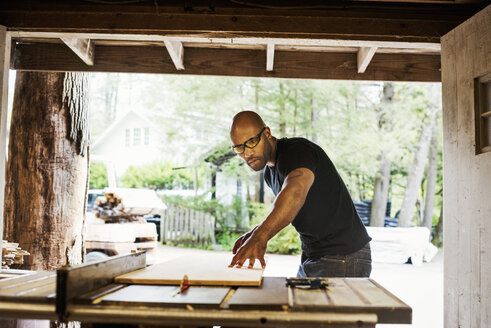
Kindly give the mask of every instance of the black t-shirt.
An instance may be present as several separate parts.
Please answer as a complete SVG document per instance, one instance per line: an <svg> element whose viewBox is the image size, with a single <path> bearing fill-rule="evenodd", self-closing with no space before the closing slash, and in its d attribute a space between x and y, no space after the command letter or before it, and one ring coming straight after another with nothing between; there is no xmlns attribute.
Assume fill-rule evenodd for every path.
<svg viewBox="0 0 491 328"><path fill-rule="evenodd" d="M315 177L313 184L309 191L304 204L292 223L300 235L302 246L303 255L315 259L325 255L344 254L349 254L359 250L371 239L359 217L349 193L345 185L333 164L321 147L303 138L284 138L277 141L276 162L274 167L266 166L264 178L266 182L276 195L280 192L284 181L289 173L298 168L306 168L312 171Z"/></svg>

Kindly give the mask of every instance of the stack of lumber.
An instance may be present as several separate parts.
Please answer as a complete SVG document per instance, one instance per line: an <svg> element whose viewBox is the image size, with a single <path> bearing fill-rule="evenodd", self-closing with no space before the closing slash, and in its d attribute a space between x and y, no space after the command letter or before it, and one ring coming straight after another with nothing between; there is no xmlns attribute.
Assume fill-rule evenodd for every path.
<svg viewBox="0 0 491 328"><path fill-rule="evenodd" d="M22 258L26 255L30 255L30 253L20 248L18 243L13 243L6 241L2 241L2 269L9 269L13 265L17 266L23 264L24 259Z"/></svg>
<svg viewBox="0 0 491 328"><path fill-rule="evenodd" d="M152 190L132 189L119 188L114 190L107 190L104 192L104 196L101 196L96 199L93 211L98 218L102 219L107 223L125 223L127 222L142 223L146 222L142 216L159 213L163 210L165 210L165 206Z"/></svg>
<svg viewBox="0 0 491 328"><path fill-rule="evenodd" d="M95 205L93 211L98 218L103 219L107 223L139 222L143 222L143 224L145 220L141 216L137 216L132 214L126 214L124 211L124 205L122 202L122 198L115 193L111 191L106 191L103 196L98 197L95 201Z"/></svg>

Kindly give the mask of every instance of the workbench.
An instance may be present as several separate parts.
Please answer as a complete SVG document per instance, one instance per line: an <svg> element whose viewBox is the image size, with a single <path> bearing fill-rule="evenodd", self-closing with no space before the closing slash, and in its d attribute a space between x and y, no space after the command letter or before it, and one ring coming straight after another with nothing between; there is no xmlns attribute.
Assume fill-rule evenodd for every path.
<svg viewBox="0 0 491 328"><path fill-rule="evenodd" d="M374 327L378 323L411 324L412 308L370 278L325 278L327 288L309 289L299 286L287 286L285 277L264 277L261 287L192 286L182 294L178 294L179 286L133 285L114 283L114 277L140 269L145 266L145 255L140 253L113 257L106 260L75 266L67 266L55 272L34 272L0 280L0 317L79 321L90 323L113 323L181 326L288 327Z"/></svg>

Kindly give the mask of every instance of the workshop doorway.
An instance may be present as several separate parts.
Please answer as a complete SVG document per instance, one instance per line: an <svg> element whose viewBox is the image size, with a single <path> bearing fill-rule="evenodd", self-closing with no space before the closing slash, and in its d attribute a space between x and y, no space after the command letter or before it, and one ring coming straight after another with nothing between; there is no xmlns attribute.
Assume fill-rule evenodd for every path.
<svg viewBox="0 0 491 328"><path fill-rule="evenodd" d="M158 139L163 147L160 151L168 151L169 158L183 160L172 163L173 173L188 170L189 181L194 179L194 165L213 165L204 161L212 149L223 143L228 148L228 128L230 119L237 110L256 109L269 120L274 136L302 136L311 139L315 137L333 159L350 189L364 219L368 220L369 200L373 197L374 177L362 176L370 171L375 175L379 170L379 145L374 145L380 140L387 140L389 145L401 143L390 156L393 160L391 173L390 208L384 218L388 226L397 222L396 214L403 202L405 186L425 123L429 121L430 109L440 113L440 84L293 80L177 76L96 74L92 89L105 93L105 80L114 87L115 80L122 86L118 93L120 100L109 103L111 113L118 105L126 107L119 115L123 117L135 110L143 119L131 116L133 122L150 122L170 128L171 139L165 134ZM374 278L398 293L400 297L414 308L414 326L431 321L434 326L441 326L443 314L443 268L441 254L426 263L417 263L423 259L412 258L413 264L402 264L410 258L400 261L395 247L392 251L393 263L379 262L374 264ZM226 163L224 169L234 173L233 168L242 170L228 181L219 173L215 192L219 202L221 195L242 193L244 203L250 199L257 216L267 214L272 194L266 195L264 204L255 201L258 178L238 162L234 165ZM288 272L298 264L299 244L284 242L297 238L292 230L272 244L280 254L294 253L290 261L286 255L272 255L269 264L287 268L282 272ZM211 172L202 167L197 183L202 183L196 191L192 184L187 188L177 187L173 196L180 193L181 198L167 197L167 201L188 202L197 195L211 200ZM225 235L217 230L217 250L229 252L233 243L243 230L236 231L235 221L231 221L229 226ZM120 145L131 148L135 141L134 126L130 127L129 137L126 126L120 130ZM165 246L161 256L176 254L204 254L205 250L181 249ZM441 185L435 189L436 197L433 230L436 231L441 210ZM415 210L412 225L422 225L425 199L424 193L417 198L424 205ZM95 145L112 127L112 123L100 127L100 134L93 134ZM380 121L391 121L391 131L382 129L380 134L371 134L370 129L377 130L386 123ZM92 96L98 100L91 105L100 109L105 105L106 97ZM422 297L425 286L432 286L434 293L430 296ZM418 185L425 191L428 178L426 172ZM230 214L233 210L233 203L219 203ZM423 161L427 163L431 137L427 139L427 151ZM437 138L441 140L441 122L438 118ZM438 179L441 184L441 160L438 160ZM148 99L150 94L161 92L155 101ZM386 250L377 260L391 255L391 250ZM121 185L125 187L145 186L145 182L140 180L139 185ZM290 119L281 122L281 113ZM185 161L188 153L193 155L192 160ZM206 110L198 109L189 105L196 104ZM238 177L242 177L240 189L237 183ZM410 123L409 114L413 115L414 124ZM146 170L153 163L153 159L147 163ZM418 285L421 289L403 287ZM166 190L158 190L159 194L165 195ZM143 144L143 136L139 141L137 132L137 142ZM441 157L441 148L437 148L437 153ZM116 154L110 154L109 158L117 158ZM219 115L215 115L216 108L220 109ZM178 240L174 242L169 245L179 245ZM195 90L194 96L189 90ZM234 104L233 98L239 98Z"/></svg>

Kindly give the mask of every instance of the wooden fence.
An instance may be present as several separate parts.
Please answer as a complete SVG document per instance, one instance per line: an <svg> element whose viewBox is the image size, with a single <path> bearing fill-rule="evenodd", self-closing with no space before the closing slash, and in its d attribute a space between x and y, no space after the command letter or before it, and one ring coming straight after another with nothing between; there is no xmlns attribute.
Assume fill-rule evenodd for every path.
<svg viewBox="0 0 491 328"><path fill-rule="evenodd" d="M184 207L179 205L171 204L165 212L161 222L161 241L165 243L170 241L172 242L186 244L204 244L208 242L215 244L215 218L209 214Z"/></svg>

